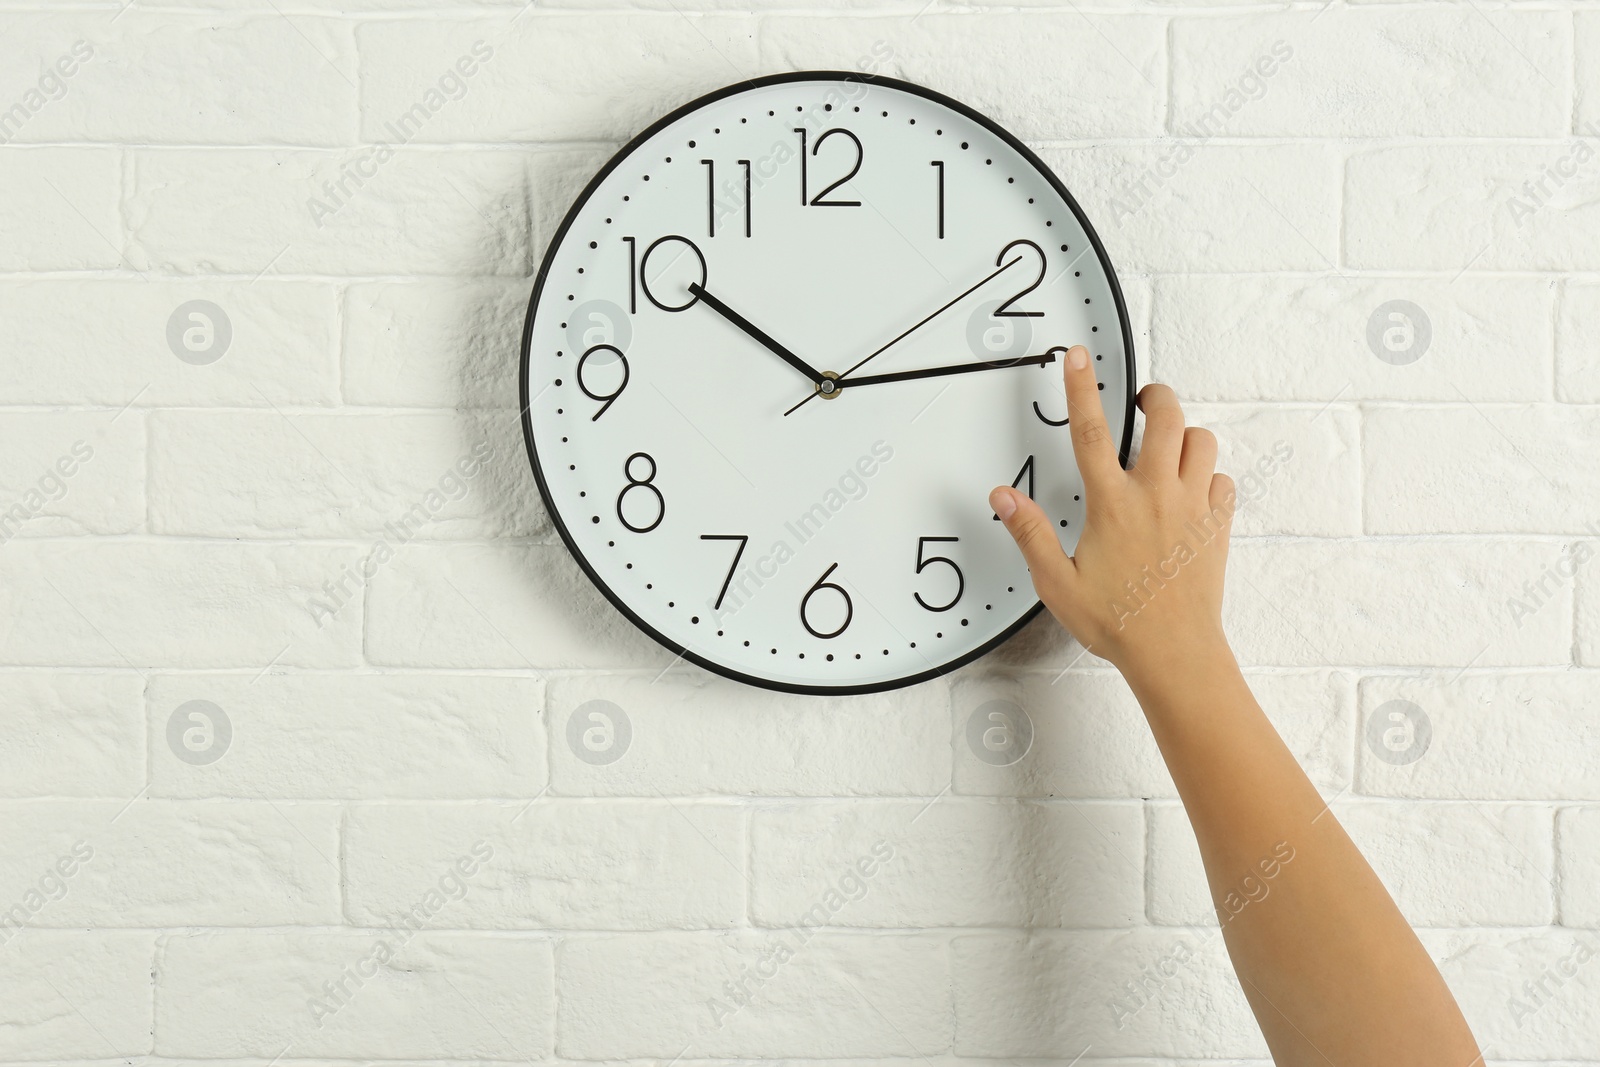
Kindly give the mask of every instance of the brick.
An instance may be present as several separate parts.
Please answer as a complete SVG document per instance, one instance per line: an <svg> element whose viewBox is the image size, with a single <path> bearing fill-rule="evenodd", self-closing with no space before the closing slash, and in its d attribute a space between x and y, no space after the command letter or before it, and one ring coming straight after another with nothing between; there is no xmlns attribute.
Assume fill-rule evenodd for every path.
<svg viewBox="0 0 1600 1067"><path fill-rule="evenodd" d="M1320 271L1334 269L1339 257L1339 157L1330 146L1315 143L1256 146L1171 141L1157 144L1137 142L1041 150L1042 159L1063 179L1095 227L1118 270L1168 272Z"/></svg>
<svg viewBox="0 0 1600 1067"><path fill-rule="evenodd" d="M1431 931L1422 935L1483 1048L1494 1048L1496 1060L1594 1060L1600 1057L1600 940L1591 931L1541 930L1495 930Z"/></svg>
<svg viewBox="0 0 1600 1067"><path fill-rule="evenodd" d="M558 1054L576 1059L669 1058L680 1053L709 1058L790 1057L830 1058L915 1056L949 1049L952 1038L950 970L944 941L926 937L778 931L761 934L658 934L570 939L561 947Z"/></svg>
<svg viewBox="0 0 1600 1067"><path fill-rule="evenodd" d="M533 248L536 262L540 263L557 230L583 190L601 167L611 159L620 144L535 151L528 155L531 188L539 191L532 208ZM519 322L515 338L520 358L521 326ZM524 280L523 287L531 295L531 284ZM524 312L528 301L524 299Z"/></svg>
<svg viewBox="0 0 1600 1067"><path fill-rule="evenodd" d="M1427 715L1432 738L1422 755L1409 764L1395 764L1376 757L1376 751L1363 742L1359 749L1358 792L1397 797L1495 800L1600 799L1600 771L1587 756L1600 733L1600 711L1593 706L1595 676L1589 671L1516 672L1518 673L1451 672L1416 676L1375 676L1362 681L1360 699L1363 725L1391 700L1408 700Z"/></svg>
<svg viewBox="0 0 1600 1067"><path fill-rule="evenodd" d="M153 532L167 535L355 538L396 551L414 539L533 537L551 532L520 438L518 413L513 409L462 416L451 414L330 414L162 412L152 417L150 467L151 524Z"/></svg>
<svg viewBox="0 0 1600 1067"><path fill-rule="evenodd" d="M1119 675L1109 670L1076 670L1069 672L1031 672L1015 678L972 671L954 685L955 792L967 794L1122 798L1175 797L1174 787L1137 702ZM1347 787L1351 781L1355 709L1354 680L1342 673L1320 671L1248 672L1247 679L1263 708L1314 782L1331 794ZM978 759L966 742L968 720L992 700L1008 700L1026 710L1035 732L1028 753L1010 766L996 766Z"/></svg>
<svg viewBox="0 0 1600 1067"><path fill-rule="evenodd" d="M399 930L182 934L165 937L156 960L156 1054L181 1058L275 1057L289 1047L301 1056L340 1058L406 1057L533 1060L547 1057L551 1043L553 970L551 946L542 940Z"/></svg>
<svg viewBox="0 0 1600 1067"><path fill-rule="evenodd" d="M28 543L18 540L0 559L0 584L14 605L26 603L30 626L10 630L0 641L0 662L9 665L236 667L264 670L269 666L349 666L359 661L360 609L346 603L333 617L314 615L310 606L321 585L357 561L354 551L327 547L186 542L117 541L94 544L67 542Z"/></svg>
<svg viewBox="0 0 1600 1067"><path fill-rule="evenodd" d="M633 930L729 928L742 923L745 909L744 814L730 804L544 800L536 803L359 806L350 813L344 828L344 861L349 916L356 924L375 927L395 925L428 890L438 887L448 902L430 917L417 916L426 925L450 928ZM460 877L453 864L481 844L492 853L472 876Z"/></svg>
<svg viewBox="0 0 1600 1067"><path fill-rule="evenodd" d="M332 287L264 279L254 283L195 279L180 281L55 278L44 281L0 282L0 402L22 404L134 406L201 405L264 407L273 404L327 405L338 401L337 310ZM169 344L169 328L178 330L180 350L184 330L199 325L183 307L193 300L205 300L221 310L227 321L229 343L216 361L203 365L183 361ZM220 334L213 332L209 341L196 334L196 343L217 344Z"/></svg>
<svg viewBox="0 0 1600 1067"><path fill-rule="evenodd" d="M1600 154L1591 143L1593 133L1549 143L1406 145L1360 152L1350 158L1346 170L1345 246L1347 262L1358 268L1459 272L1510 270L1591 270L1600 264Z"/></svg>
<svg viewBox="0 0 1600 1067"><path fill-rule="evenodd" d="M644 796L717 794L815 796L937 795L949 787L951 750L945 718L938 712L949 700L944 682L932 681L872 698L800 696L747 687L695 669L622 674L564 675L551 682L550 746L553 790L558 794ZM621 757L607 764L591 763L569 744L570 718L592 700L606 700L623 709L629 720L629 745ZM593 720L580 719L580 731Z"/></svg>
<svg viewBox="0 0 1600 1067"><path fill-rule="evenodd" d="M751 904L754 921L765 926L920 927L959 926L1118 928L1139 923L1143 912L1143 820L1137 804L980 800L948 797L930 800L806 803L756 811L752 821Z"/></svg>
<svg viewBox="0 0 1600 1067"><path fill-rule="evenodd" d="M1266 1049L1230 966L1220 935L1212 931L1146 930L979 934L954 938L952 949L957 1025L956 1053L964 1057L1063 1057L1089 1046L1100 1056L1261 1057Z"/></svg>
<svg viewBox="0 0 1600 1067"><path fill-rule="evenodd" d="M638 9L683 12L706 11L752 11L747 0L696 0L692 3L682 3L677 0L550 0L549 6L554 8L589 9ZM892 10L914 15L923 7L915 0L809 0L804 6L807 11L826 10L851 11L862 14L880 14Z"/></svg>
<svg viewBox="0 0 1600 1067"><path fill-rule="evenodd" d="M1561 610L1560 591L1567 587L1566 574L1579 561L1580 551L1578 545L1565 547L1561 556L1551 560L1548 567L1536 573L1524 575L1525 585L1514 602L1507 600L1507 614L1515 616L1517 621L1526 624L1530 610L1538 615L1550 614ZM1595 578L1579 569L1575 591L1574 662L1586 666L1600 665L1600 591L1595 588ZM1591 539L1579 543L1591 553L1582 557L1581 566L1586 568L1596 546Z"/></svg>
<svg viewBox="0 0 1600 1067"><path fill-rule="evenodd" d="M1526 579L1537 578L1562 558L1562 548L1548 543L1512 540L1350 541L1277 541L1245 539L1231 545L1224 623L1242 663L1267 665L1524 666L1567 662L1570 655L1569 590L1554 590L1546 609L1514 621L1506 606Z"/></svg>
<svg viewBox="0 0 1600 1067"><path fill-rule="evenodd" d="M0 1053L14 1061L77 1057L85 1061L102 1059L108 1055L141 1057L151 1051L152 1000L151 961L155 945L153 935L121 931L68 931L26 930L11 935L4 945L7 961L0 1012Z"/></svg>
<svg viewBox="0 0 1600 1067"><path fill-rule="evenodd" d="M1600 322L1600 285L1569 281L1562 285L1555 335L1556 396L1562 400L1579 403L1600 402Z"/></svg>
<svg viewBox="0 0 1600 1067"><path fill-rule="evenodd" d="M980 18L934 13L912 19L844 18L824 16L768 17L761 27L761 66L767 70L859 69L935 88L979 110L1024 139L1158 136L1164 105L1164 20L1145 16L1098 16L1095 28L1117 40L1116 48L1103 48L1104 37L1087 31L1083 20L1050 15L992 13ZM1005 54L1005 65L971 63L970 55Z"/></svg>
<svg viewBox="0 0 1600 1067"><path fill-rule="evenodd" d="M141 414L106 412L20 412L9 414L0 430L0 454L7 456L8 467L0 472L0 544L16 536L130 533L143 527L145 516L145 425Z"/></svg>
<svg viewBox="0 0 1600 1067"><path fill-rule="evenodd" d="M130 800L18 802L3 807L9 846L0 865L0 900L17 900L55 874L44 904L27 921L34 926L261 926L339 922L340 880L337 809L332 805Z"/></svg>
<svg viewBox="0 0 1600 1067"><path fill-rule="evenodd" d="M1544 280L1509 277L1445 279L1253 274L1220 276L1192 275L1157 278L1149 348L1152 379L1167 382L1186 400L1347 402L1368 399L1474 401L1549 399L1551 386L1550 350L1553 286ZM1375 324L1381 351L1388 318L1384 306L1397 299L1413 303L1428 317L1429 345L1414 362L1399 365L1380 359L1368 339Z"/></svg>
<svg viewBox="0 0 1600 1067"><path fill-rule="evenodd" d="M513 19L525 4L527 0L455 0L442 4L437 0L296 0L295 9L326 10L334 13L436 10L458 7L477 9L492 8L505 10ZM176 0L168 7L185 10L234 10L237 6L236 0Z"/></svg>
<svg viewBox="0 0 1600 1067"><path fill-rule="evenodd" d="M1215 136L1349 137L1560 136L1568 131L1572 43L1569 19L1554 11L1485 14L1468 8L1339 8L1220 18L1175 19L1172 28L1173 129Z"/></svg>
<svg viewBox="0 0 1600 1067"><path fill-rule="evenodd" d="M1401 804L1396 802L1338 801L1331 810L1377 872L1407 919L1418 926L1541 926L1554 921L1552 812L1533 806L1466 803ZM1150 807L1151 920L1164 925L1216 925L1216 913L1190 822L1180 805L1161 804ZM1273 882L1266 882L1267 895L1257 903L1270 908ZM1256 871L1242 870L1226 884L1235 885ZM1294 860L1277 877L1290 877Z"/></svg>
<svg viewBox="0 0 1600 1067"><path fill-rule="evenodd" d="M343 303L343 393L346 403L381 406L444 408L519 408L518 380L521 334L532 286L523 280L483 279L470 281L430 280L402 283L363 283L349 286Z"/></svg>
<svg viewBox="0 0 1600 1067"><path fill-rule="evenodd" d="M75 148L26 148L11 146L0 148L0 231L8 235L0 247L0 271L27 271L115 269L128 265L124 257L125 240L118 206L121 188L120 153L114 150Z"/></svg>
<svg viewBox="0 0 1600 1067"><path fill-rule="evenodd" d="M0 673L0 704L6 711L0 719L0 794L9 797L52 796L134 797L143 787L145 776L139 740L142 729L142 680L132 672L97 674L41 671Z"/></svg>
<svg viewBox="0 0 1600 1067"><path fill-rule="evenodd" d="M150 796L362 799L383 797L424 799L537 796L547 784L542 682L532 677L449 674L248 674L154 675L149 681ZM190 700L208 700L228 714L234 735L224 758L198 766L172 756L167 747L168 719Z"/></svg>
<svg viewBox="0 0 1600 1067"><path fill-rule="evenodd" d="M1559 861L1556 874L1556 883L1559 888L1559 920L1562 926L1600 927L1600 807L1565 808L1558 814L1557 835L1559 846Z"/></svg>
<svg viewBox="0 0 1600 1067"><path fill-rule="evenodd" d="M1587 130L1600 121L1600 94L1596 90L1597 79L1600 75L1600 19L1592 12L1578 11L1573 14L1575 31L1576 75L1577 98L1575 112L1575 122L1578 129Z"/></svg>
<svg viewBox="0 0 1600 1067"><path fill-rule="evenodd" d="M1217 471L1233 476L1238 496L1232 531L1238 537L1269 535L1346 536L1361 532L1361 437L1357 413L1344 408L1185 405L1186 422L1212 430L1219 442Z"/></svg>
<svg viewBox="0 0 1600 1067"><path fill-rule="evenodd" d="M591 13L579 16L533 12L514 17L451 22L435 19L370 22L357 30L362 76L362 133L367 139L400 142L598 141L627 139L676 106L730 82L757 74L753 18L688 18L676 13L656 15ZM596 77L594 57L605 55L604 76Z"/></svg>
<svg viewBox="0 0 1600 1067"><path fill-rule="evenodd" d="M1600 408L1577 408L1565 405L1518 406L1473 404L1436 408L1411 405L1368 410L1363 428L1365 519L1368 530L1378 534L1483 533L1592 534L1600 530L1600 510L1591 503L1600 492L1600 478L1583 465L1569 462L1578 443L1600 441Z"/></svg>
<svg viewBox="0 0 1600 1067"><path fill-rule="evenodd" d="M368 591L366 653L373 663L400 666L546 668L638 666L642 663L667 668L673 657L614 610L581 570L563 545L436 546L413 544L375 575Z"/></svg>
<svg viewBox="0 0 1600 1067"><path fill-rule="evenodd" d="M400 149L380 160L381 148L366 147L339 151L245 149L148 151L133 153L127 207L134 262L176 272L262 274L502 274L520 276L531 272L526 160L517 152Z"/></svg>
<svg viewBox="0 0 1600 1067"><path fill-rule="evenodd" d="M347 24L333 19L283 15L266 8L254 17L195 18L143 13L136 8L109 19L98 12L0 15L1 69L59 73L58 60L65 57L74 73L60 81L61 93L30 117L14 137L18 141L96 141L180 144L341 144L353 141L356 130L356 68L353 37Z"/></svg>

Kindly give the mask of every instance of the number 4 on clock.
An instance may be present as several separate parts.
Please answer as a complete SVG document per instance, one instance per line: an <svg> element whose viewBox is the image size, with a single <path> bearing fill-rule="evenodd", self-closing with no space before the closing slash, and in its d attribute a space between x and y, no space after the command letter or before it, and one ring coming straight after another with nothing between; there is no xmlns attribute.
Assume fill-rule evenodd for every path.
<svg viewBox="0 0 1600 1067"><path fill-rule="evenodd" d="M1034 496L1034 456L1030 455L1023 464L1016 477L1010 485L1014 488L1018 488L1023 479L1027 478L1027 485L1026 494L1031 500ZM995 521L999 521L999 516L990 516Z"/></svg>

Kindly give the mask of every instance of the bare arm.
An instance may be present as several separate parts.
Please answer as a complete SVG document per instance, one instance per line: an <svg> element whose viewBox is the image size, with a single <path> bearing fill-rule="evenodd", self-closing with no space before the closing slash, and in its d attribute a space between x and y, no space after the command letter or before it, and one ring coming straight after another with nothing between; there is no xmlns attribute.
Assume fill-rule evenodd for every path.
<svg viewBox="0 0 1600 1067"><path fill-rule="evenodd" d="M1232 654L1221 625L1223 579L1234 500L1232 479L1215 473L1216 439L1205 429L1185 428L1177 398L1166 385L1147 385L1139 395L1147 422L1137 467L1124 472L1106 424L1088 352L1076 346L1065 366L1073 446L1086 489L1087 523L1074 557L1066 556L1046 515L1023 494L1007 486L994 489L989 500L1021 548L1042 601L1075 638L1119 669L1139 700L1192 823L1234 968L1278 1065L1431 1065L1465 1067L1482 1061L1476 1043L1438 970L1374 872L1325 804L1255 701ZM1250 885L1267 887L1255 903Z"/></svg>

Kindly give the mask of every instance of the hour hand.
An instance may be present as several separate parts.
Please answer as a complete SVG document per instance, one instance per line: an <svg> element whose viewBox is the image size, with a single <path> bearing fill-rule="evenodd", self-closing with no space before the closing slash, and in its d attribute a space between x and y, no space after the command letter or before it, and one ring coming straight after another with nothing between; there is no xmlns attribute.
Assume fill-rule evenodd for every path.
<svg viewBox="0 0 1600 1067"><path fill-rule="evenodd" d="M975 362L916 370L861 376L846 376L838 379L837 384L841 390L867 385L881 384L1021 366L1042 366L1055 362L1059 349L1053 348L1044 354L1019 357L1012 359Z"/></svg>
<svg viewBox="0 0 1600 1067"><path fill-rule="evenodd" d="M812 367L732 308L697 283L691 283L688 287L689 293L784 360L815 384L820 384L824 379L823 374Z"/></svg>

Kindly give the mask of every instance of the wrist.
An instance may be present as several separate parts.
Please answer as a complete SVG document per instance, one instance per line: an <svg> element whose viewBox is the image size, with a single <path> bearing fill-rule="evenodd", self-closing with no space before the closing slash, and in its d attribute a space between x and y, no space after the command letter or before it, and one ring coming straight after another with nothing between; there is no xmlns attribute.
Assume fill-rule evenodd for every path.
<svg viewBox="0 0 1600 1067"><path fill-rule="evenodd" d="M1170 698L1190 697L1197 689L1209 690L1243 683L1243 675L1225 635L1219 627L1156 642L1142 642L1111 660L1145 707L1167 705Z"/></svg>

